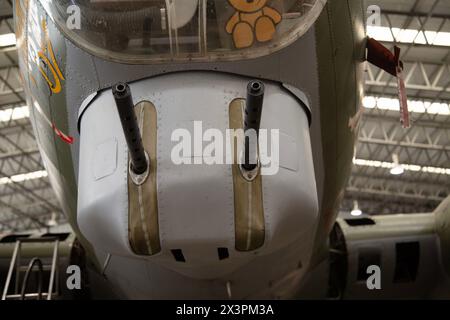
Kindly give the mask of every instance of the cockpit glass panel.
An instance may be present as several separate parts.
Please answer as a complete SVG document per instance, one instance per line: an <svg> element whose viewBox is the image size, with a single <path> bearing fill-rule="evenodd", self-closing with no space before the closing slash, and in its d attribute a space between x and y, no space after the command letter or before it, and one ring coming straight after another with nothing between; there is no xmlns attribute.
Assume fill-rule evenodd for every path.
<svg viewBox="0 0 450 320"><path fill-rule="evenodd" d="M326 0L150 0L55 0L47 7L52 17L68 38L84 49L98 56L128 63L151 63L172 60L188 61L235 60L267 55L288 45L306 33L320 14Z"/></svg>

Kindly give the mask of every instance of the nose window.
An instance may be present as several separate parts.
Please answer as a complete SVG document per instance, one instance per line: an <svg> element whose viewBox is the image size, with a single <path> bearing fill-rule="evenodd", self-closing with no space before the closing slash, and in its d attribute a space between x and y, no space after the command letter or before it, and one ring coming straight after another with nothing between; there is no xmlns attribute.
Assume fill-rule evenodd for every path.
<svg viewBox="0 0 450 320"><path fill-rule="evenodd" d="M154 62L173 59L188 60L228 60L265 55L284 47L304 34L314 22L322 10L326 0L55 0L52 5L46 5L53 19L71 40L92 53L110 59L121 60L125 62ZM79 18L79 27L71 28L67 22Z"/></svg>

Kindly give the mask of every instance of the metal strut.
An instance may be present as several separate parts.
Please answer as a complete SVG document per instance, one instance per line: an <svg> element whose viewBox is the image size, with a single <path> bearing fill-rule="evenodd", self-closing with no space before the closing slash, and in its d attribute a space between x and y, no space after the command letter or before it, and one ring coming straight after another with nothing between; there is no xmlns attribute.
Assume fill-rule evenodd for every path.
<svg viewBox="0 0 450 320"><path fill-rule="evenodd" d="M58 251L59 247L59 239L54 237L47 237L43 238L20 239L16 241L8 272L1 300L14 299L19 299L24 300L27 298L37 298L39 301L44 295L48 301L49 300L58 295L59 291L58 277L59 271L59 255ZM32 258L26 267L21 265L21 253L23 243L44 243L47 242L54 242L53 248L52 261L51 265L44 265L42 262L42 257L36 257ZM33 293L26 293L31 273L36 265L38 268L38 281L37 292ZM42 293L43 279L43 272L46 270L50 270L50 279L47 293ZM14 293L8 294L13 274L15 274L15 284ZM25 271L20 293L19 292L21 273Z"/></svg>
<svg viewBox="0 0 450 320"><path fill-rule="evenodd" d="M38 258L33 258L30 262L27 268L22 285L22 287L20 297L21 300L25 300L25 294L28 285L30 273L32 272L34 266L37 265L38 267L38 288L37 290L38 300L41 300L42 296L42 292L43 272L43 266L42 261Z"/></svg>

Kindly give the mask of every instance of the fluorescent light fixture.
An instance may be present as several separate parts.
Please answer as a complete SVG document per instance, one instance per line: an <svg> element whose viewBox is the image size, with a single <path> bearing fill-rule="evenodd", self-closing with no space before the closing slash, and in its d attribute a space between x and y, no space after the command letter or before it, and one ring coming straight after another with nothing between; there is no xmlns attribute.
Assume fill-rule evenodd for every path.
<svg viewBox="0 0 450 320"><path fill-rule="evenodd" d="M405 171L405 170L401 164L400 166L399 159L399 158L397 154L393 154L392 156L394 165L390 170L391 175L402 175Z"/></svg>
<svg viewBox="0 0 450 320"><path fill-rule="evenodd" d="M393 175L400 175L404 174L405 170L404 169L401 165L398 165L394 166L394 167L390 169L390 174Z"/></svg>
<svg viewBox="0 0 450 320"><path fill-rule="evenodd" d="M26 118L29 118L29 110L28 106L20 106L22 107L17 107L1 110L0 111L0 122L8 122L11 120L18 120Z"/></svg>
<svg viewBox="0 0 450 320"><path fill-rule="evenodd" d="M362 210L360 210L358 205L358 201L354 201L354 205L353 209L350 214L355 217L358 217L362 215L363 214Z"/></svg>
<svg viewBox="0 0 450 320"><path fill-rule="evenodd" d="M0 178L0 185L3 185L13 183L13 182L18 183L30 180L41 179L39 178L47 177L48 175L47 171L41 170L42 171L37 171L28 173L15 175L10 177L4 177Z"/></svg>
<svg viewBox="0 0 450 320"><path fill-rule="evenodd" d="M4 47L16 45L16 38L14 33L7 33L9 34L4 34L0 35L0 47Z"/></svg>
<svg viewBox="0 0 450 320"><path fill-rule="evenodd" d="M427 166L423 166L411 164L402 164L401 166L404 171L415 172L419 172L435 174L442 175L450 175L450 168L444 168ZM390 170L397 166L394 162L385 162L373 160L369 160L361 159L354 158L353 161L354 165L363 167L382 168L388 170Z"/></svg>
<svg viewBox="0 0 450 320"><path fill-rule="evenodd" d="M447 103L436 102L416 100L408 100L408 105L411 112L421 114L426 113L432 115L437 115L450 116L450 105ZM399 111L400 107L399 104L399 100L395 98L384 97L366 96L363 100L363 106L367 109L374 109L394 111Z"/></svg>
<svg viewBox="0 0 450 320"><path fill-rule="evenodd" d="M54 227L58 225L57 217L55 213L52 213L52 214L51 218L46 222L48 223L46 223L48 227Z"/></svg>
<svg viewBox="0 0 450 320"><path fill-rule="evenodd" d="M417 29L406 29L383 27L371 26L367 26L367 34L371 37L379 41L390 42L395 42L410 44L419 44L441 46L450 46L450 32L440 32L425 30L427 31L420 31Z"/></svg>
<svg viewBox="0 0 450 320"><path fill-rule="evenodd" d="M48 228L49 227L54 227L58 225L57 221L55 220L49 219L51 220L48 220L46 224Z"/></svg>

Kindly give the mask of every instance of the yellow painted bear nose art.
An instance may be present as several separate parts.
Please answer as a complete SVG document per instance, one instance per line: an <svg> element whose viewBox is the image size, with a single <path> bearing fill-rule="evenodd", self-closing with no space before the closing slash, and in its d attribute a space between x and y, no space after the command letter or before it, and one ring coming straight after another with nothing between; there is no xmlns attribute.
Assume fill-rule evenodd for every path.
<svg viewBox="0 0 450 320"><path fill-rule="evenodd" d="M267 0L255 0L251 1L243 0L229 0L229 2L236 10L236 11L227 23L226 28L227 33L232 34L235 47L241 49L250 47L254 44L255 40L259 42L266 42L272 40L276 31L276 25L280 23L282 19L281 15L277 10L266 5Z"/></svg>

